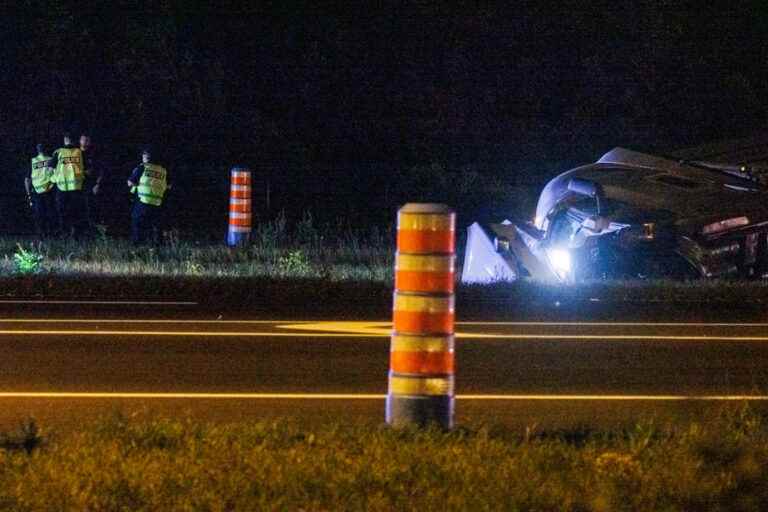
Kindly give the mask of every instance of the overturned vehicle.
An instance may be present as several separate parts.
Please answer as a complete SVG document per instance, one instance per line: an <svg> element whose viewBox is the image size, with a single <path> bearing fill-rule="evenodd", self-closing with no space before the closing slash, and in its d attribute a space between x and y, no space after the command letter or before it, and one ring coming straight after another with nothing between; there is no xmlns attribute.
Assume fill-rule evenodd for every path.
<svg viewBox="0 0 768 512"><path fill-rule="evenodd" d="M507 221L485 226L475 223L469 227L462 276L463 283L485 283L514 280L524 277L568 283L598 279L669 278L768 278L768 190L744 167L694 161L680 162L616 147L595 163L572 169L551 180L541 192L533 221L515 223Z"/></svg>

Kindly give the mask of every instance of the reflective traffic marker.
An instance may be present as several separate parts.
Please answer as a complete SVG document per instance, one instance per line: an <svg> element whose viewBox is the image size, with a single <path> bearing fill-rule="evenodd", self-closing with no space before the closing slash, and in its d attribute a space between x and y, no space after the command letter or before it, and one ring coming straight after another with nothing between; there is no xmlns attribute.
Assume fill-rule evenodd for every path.
<svg viewBox="0 0 768 512"><path fill-rule="evenodd" d="M424 334L439 333L453 334L454 324L454 298L453 294L440 296L426 295L417 295L411 292L406 292L396 289L394 297L393 320L393 328L395 332Z"/></svg>
<svg viewBox="0 0 768 512"><path fill-rule="evenodd" d="M425 255L403 254L397 253L395 267L395 288L411 290L418 292L431 293L448 291L453 293L455 278L454 270L455 266L455 257L451 255Z"/></svg>
<svg viewBox="0 0 768 512"><path fill-rule="evenodd" d="M391 341L391 355L390 359L391 369L395 374L429 374L450 375L454 374L454 336L431 337L427 336L411 336L394 334Z"/></svg>
<svg viewBox="0 0 768 512"><path fill-rule="evenodd" d="M409 203L398 211L397 251L395 265L395 289L393 303L393 329L391 340L389 386L386 404L386 422L392 425L412 425L423 426L434 424L446 429L452 428L454 420L454 343L455 213L446 205Z"/></svg>
<svg viewBox="0 0 768 512"><path fill-rule="evenodd" d="M251 171L245 168L239 167L233 167L231 170L231 185L229 207L229 224L227 242L229 246L236 246L243 245L249 241L252 227L252 201L251 178Z"/></svg>

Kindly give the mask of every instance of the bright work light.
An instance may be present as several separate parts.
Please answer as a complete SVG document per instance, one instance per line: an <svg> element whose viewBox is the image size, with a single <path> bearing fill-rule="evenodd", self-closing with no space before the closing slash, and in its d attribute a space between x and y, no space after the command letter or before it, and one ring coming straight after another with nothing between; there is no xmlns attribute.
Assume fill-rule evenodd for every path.
<svg viewBox="0 0 768 512"><path fill-rule="evenodd" d="M548 251L549 260L553 268L561 280L565 280L571 271L571 259L570 254L567 250L561 249L553 249Z"/></svg>

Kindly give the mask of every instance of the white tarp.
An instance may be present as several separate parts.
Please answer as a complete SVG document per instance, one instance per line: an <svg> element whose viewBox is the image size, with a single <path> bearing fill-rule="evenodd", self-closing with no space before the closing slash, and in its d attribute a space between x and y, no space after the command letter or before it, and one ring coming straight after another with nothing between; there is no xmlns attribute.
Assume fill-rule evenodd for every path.
<svg viewBox="0 0 768 512"><path fill-rule="evenodd" d="M473 223L467 230L467 245L461 279L462 283L469 284L475 283L484 284L496 282L511 282L518 279L518 273L495 247L494 241L479 223Z"/></svg>

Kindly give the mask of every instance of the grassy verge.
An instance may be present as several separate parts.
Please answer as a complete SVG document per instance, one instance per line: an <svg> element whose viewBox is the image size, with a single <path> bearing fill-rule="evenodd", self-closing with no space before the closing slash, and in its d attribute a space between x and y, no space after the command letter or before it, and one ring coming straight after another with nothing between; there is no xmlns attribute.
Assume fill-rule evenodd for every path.
<svg viewBox="0 0 768 512"><path fill-rule="evenodd" d="M0 276L19 274L43 274L52 277L78 276L91 277L161 276L178 278L193 277L219 278L224 277L245 277L294 278L320 277L333 281L384 281L392 277L393 237L391 231L374 229L360 232L344 225L316 227L308 214L294 226L287 226L284 216L255 228L250 245L232 249L221 243L202 242L184 238L176 231L163 232L161 241L155 246L134 247L129 241L103 234L89 240L54 239L36 242L12 237L0 238Z"/></svg>
<svg viewBox="0 0 768 512"><path fill-rule="evenodd" d="M239 304L245 307L280 312L285 305L286 311L319 312L348 311L353 303L352 309L385 314L391 304L394 253L391 230L362 232L341 226L316 228L310 215L296 225L288 227L282 218L259 226L250 245L232 250L222 244L202 243L181 238L177 232L165 233L163 242L156 247L135 248L126 241L103 235L87 241L55 240L33 243L20 239L0 238L0 293L6 297L85 298L140 298L169 297L221 304ZM565 286L526 281L490 286L458 286L458 310L474 315L528 308L556 307L560 304L595 307L601 304L668 303L688 304L693 309L699 304L734 305L731 309L760 308L768 301L768 282L707 281L691 282L653 281L614 281Z"/></svg>
<svg viewBox="0 0 768 512"><path fill-rule="evenodd" d="M498 427L458 428L454 432L394 430L373 424L332 424L309 426L290 420L250 423L210 424L189 421L128 419L117 415L65 436L48 436L27 425L21 434L4 436L0 448L0 508L18 510L578 510L764 510L768 504L768 487L763 476L768 472L768 425L765 418L746 409L719 414L705 422L658 424L644 421L626 429L598 431L581 428L540 432L531 427L520 431Z"/></svg>

